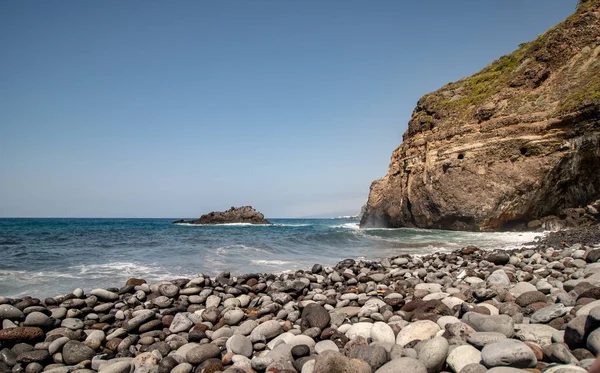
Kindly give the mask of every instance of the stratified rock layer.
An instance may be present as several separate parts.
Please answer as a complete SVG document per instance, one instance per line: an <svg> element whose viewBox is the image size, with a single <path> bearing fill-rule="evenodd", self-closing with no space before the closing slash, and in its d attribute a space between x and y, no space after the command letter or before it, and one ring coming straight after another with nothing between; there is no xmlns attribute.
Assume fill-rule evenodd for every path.
<svg viewBox="0 0 600 373"><path fill-rule="evenodd" d="M231 207L229 210L221 212L212 212L202 215L199 219L190 221L179 220L173 223L186 224L211 225L218 224L232 224L237 223L260 224L272 224L267 220L265 219L264 215L250 206L245 206L241 207Z"/></svg>
<svg viewBox="0 0 600 373"><path fill-rule="evenodd" d="M600 66L600 0L581 1L576 13L532 42L522 44L518 50L499 59L475 75L449 84L419 100L401 144L392 154L388 174L371 185L366 212L361 221L361 227L414 227L462 230L494 230L509 229L549 215L559 215L564 209L583 206L600 198Z"/></svg>

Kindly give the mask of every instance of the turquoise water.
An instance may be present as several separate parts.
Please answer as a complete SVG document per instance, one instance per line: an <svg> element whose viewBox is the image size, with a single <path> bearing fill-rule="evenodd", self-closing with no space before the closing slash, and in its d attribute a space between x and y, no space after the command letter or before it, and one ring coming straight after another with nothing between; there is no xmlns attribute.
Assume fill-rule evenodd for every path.
<svg viewBox="0 0 600 373"><path fill-rule="evenodd" d="M315 262L330 266L345 258L375 259L404 253L419 254L455 249L472 244L485 248L513 248L531 240L540 233L477 233L408 229L377 229L359 230L357 221L346 219L270 219L275 225L269 226L235 225L215 226L191 226L170 224L174 219L0 219L0 295L13 297L27 295L42 297L67 293L80 286L87 291L97 287L121 287L129 277L140 277L150 281L192 276L200 273L214 275L222 271L230 271L233 275L252 272L279 272L310 268Z"/></svg>

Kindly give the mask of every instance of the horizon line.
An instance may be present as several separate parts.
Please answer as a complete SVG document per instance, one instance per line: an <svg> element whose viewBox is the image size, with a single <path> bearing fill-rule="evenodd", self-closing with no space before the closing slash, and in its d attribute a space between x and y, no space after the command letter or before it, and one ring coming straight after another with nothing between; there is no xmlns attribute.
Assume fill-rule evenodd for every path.
<svg viewBox="0 0 600 373"><path fill-rule="evenodd" d="M196 219L194 218L184 218L162 217L121 217L99 216L86 216L82 217L62 216L55 217L41 216L0 216L0 219L173 219L177 220ZM344 219L340 216L322 217L317 217L305 216L303 217L264 217L267 219L339 219L337 218ZM343 217L346 219L351 219L347 218Z"/></svg>

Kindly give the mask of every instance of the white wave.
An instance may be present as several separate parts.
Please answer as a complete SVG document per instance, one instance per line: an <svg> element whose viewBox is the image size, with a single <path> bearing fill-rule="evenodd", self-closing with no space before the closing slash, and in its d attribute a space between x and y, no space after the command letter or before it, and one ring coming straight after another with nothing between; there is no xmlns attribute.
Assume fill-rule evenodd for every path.
<svg viewBox="0 0 600 373"><path fill-rule="evenodd" d="M257 265L274 266L280 266L292 263L291 261L275 260L251 260L251 264Z"/></svg>
<svg viewBox="0 0 600 373"><path fill-rule="evenodd" d="M548 233L548 231L544 232L500 232L488 233L486 234L491 235L505 242L530 242L534 241L538 237L542 237Z"/></svg>
<svg viewBox="0 0 600 373"><path fill-rule="evenodd" d="M261 224L243 223L226 223L222 224L211 224L208 226L263 226L268 224Z"/></svg>
<svg viewBox="0 0 600 373"><path fill-rule="evenodd" d="M213 270L216 268L220 268L223 266L225 266L226 262L215 258L214 256L209 256L203 261L208 264L210 265L206 267L210 268L208 269L212 268Z"/></svg>
<svg viewBox="0 0 600 373"><path fill-rule="evenodd" d="M543 232L468 232L458 231L428 230L412 228L394 228L388 229L373 228L371 229L357 229L352 231L355 236L372 241L376 241L389 243L400 245L403 252L414 254L448 251L469 245L475 245L485 250L494 249L501 249L508 250L531 246L529 243L534 242L536 238L542 236ZM387 234L383 236L374 233L379 230L397 230L399 234ZM429 250L422 245L433 245L433 249ZM423 251L411 252L412 249L417 249Z"/></svg>
<svg viewBox="0 0 600 373"><path fill-rule="evenodd" d="M108 275L129 276L142 276L156 273L158 272L156 267L152 267L131 262L108 262L110 263L79 265L70 267L70 269L74 270L78 276L97 277L103 277Z"/></svg>
<svg viewBox="0 0 600 373"><path fill-rule="evenodd" d="M454 247L450 247L446 245L444 246L428 245L427 247L423 248L416 248L412 250L413 251L408 253L416 257L420 257L431 254L438 253L447 253L457 249L456 244L453 244Z"/></svg>
<svg viewBox="0 0 600 373"><path fill-rule="evenodd" d="M41 271L42 272L37 272L31 275L34 277L45 278L63 278L76 279L79 277L75 275L70 273L64 273L51 271L47 272Z"/></svg>
<svg viewBox="0 0 600 373"><path fill-rule="evenodd" d="M218 255L235 254L235 251L241 250L244 251L251 251L263 253L267 254L271 254L271 252L265 249L249 246L248 246L241 244L233 244L235 245L230 245L218 247L215 250L216 254Z"/></svg>
<svg viewBox="0 0 600 373"><path fill-rule="evenodd" d="M404 227L398 228L388 228L378 227L374 227L366 228L368 227L364 227L359 229L366 231L419 231L423 229L408 228Z"/></svg>
<svg viewBox="0 0 600 373"><path fill-rule="evenodd" d="M263 224L241 223L233 223L211 224L204 224L182 223L174 223L174 225L184 226L199 227L223 227L234 226L232 227L241 226L245 226L243 227L250 226L263 227L277 225L275 224Z"/></svg>
<svg viewBox="0 0 600 373"><path fill-rule="evenodd" d="M61 272L51 271L24 271L22 270L8 271L0 270L0 276L7 277L11 277L18 278L22 280L32 280L38 278L77 278L75 274Z"/></svg>
<svg viewBox="0 0 600 373"><path fill-rule="evenodd" d="M111 263L80 265L69 267L73 272L73 278L82 280L87 283L96 282L118 285L129 277L143 278L149 281L155 281L170 280L177 277L195 277L198 273L189 272L180 268L172 268L173 272L167 270L156 263L146 265L130 262L109 262Z"/></svg>
<svg viewBox="0 0 600 373"><path fill-rule="evenodd" d="M360 223L343 223L345 224L335 225L331 226L331 228L345 229L358 230L360 229L359 224Z"/></svg>
<svg viewBox="0 0 600 373"><path fill-rule="evenodd" d="M279 224L273 224L273 226L282 227L299 227L312 226L312 224L286 224L283 223Z"/></svg>
<svg viewBox="0 0 600 373"><path fill-rule="evenodd" d="M507 250L533 246L532 242L536 241L536 238L543 236L546 232L460 232L452 237L451 239L458 244L472 244L484 249L503 249Z"/></svg>
<svg viewBox="0 0 600 373"><path fill-rule="evenodd" d="M26 271L20 270L0 270L0 276L4 276L17 275L27 273Z"/></svg>
<svg viewBox="0 0 600 373"><path fill-rule="evenodd" d="M404 243L408 244L410 241L410 236L402 237L384 237L368 234L361 229L358 229L353 232L352 232L356 237L365 238L374 241L378 241L390 243Z"/></svg>

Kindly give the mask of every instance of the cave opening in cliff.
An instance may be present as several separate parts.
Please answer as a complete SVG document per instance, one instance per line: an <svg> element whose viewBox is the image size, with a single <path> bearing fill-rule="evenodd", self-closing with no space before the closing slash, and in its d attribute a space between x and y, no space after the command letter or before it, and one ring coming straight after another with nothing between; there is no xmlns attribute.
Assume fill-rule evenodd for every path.
<svg viewBox="0 0 600 373"><path fill-rule="evenodd" d="M464 154L460 153L459 155L458 153L458 159L460 160L464 159Z"/></svg>
<svg viewBox="0 0 600 373"><path fill-rule="evenodd" d="M520 150L521 155L526 155L527 153L527 149L526 147L522 147Z"/></svg>

